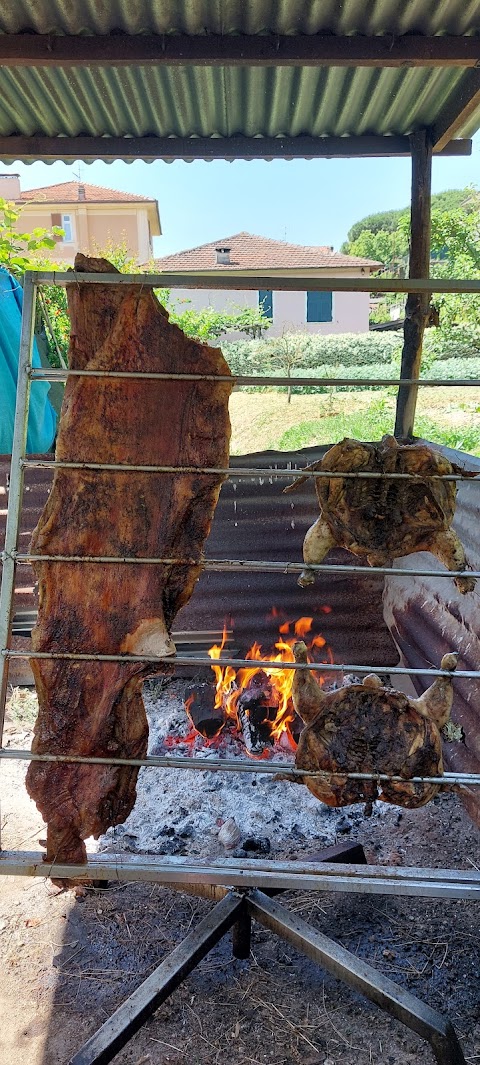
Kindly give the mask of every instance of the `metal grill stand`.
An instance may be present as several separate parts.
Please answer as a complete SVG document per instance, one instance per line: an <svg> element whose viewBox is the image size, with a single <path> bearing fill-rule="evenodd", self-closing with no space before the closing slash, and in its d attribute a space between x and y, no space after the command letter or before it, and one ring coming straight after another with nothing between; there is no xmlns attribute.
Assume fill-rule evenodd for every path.
<svg viewBox="0 0 480 1065"><path fill-rule="evenodd" d="M167 957L71 1059L70 1065L107 1065L154 1012L192 971L217 943L232 929L234 957L247 958L250 951L250 928L252 919L286 941L355 991L362 994L388 1014L401 1022L429 1043L438 1065L465 1065L465 1059L451 1022L367 964L323 934L260 890L252 889L243 892L225 889L225 896L181 943Z"/></svg>
<svg viewBox="0 0 480 1065"><path fill-rule="evenodd" d="M91 855L86 865L44 864L38 854L0 852L0 873L85 880L150 880L222 900L71 1060L71 1065L97 1065L111 1061L120 1048L232 927L234 954L244 959L249 955L252 918L281 937L428 1041L439 1065L465 1065L465 1059L450 1022L268 897L284 889L350 891L455 898L480 898L480 875L477 871L408 869L343 864L316 864L232 859L208 864L173 858L160 861L133 855L129 860ZM37 285L53 283L103 284L202 287L202 280L161 275L50 274L25 274L23 313L9 501L0 600L0 734L2 727L10 660L15 657L107 661L125 660L123 655L15 652L10 646L16 564L29 562L32 556L18 552L19 526L25 468L32 465L78 468L80 464L25 459L30 386L32 379L66 377L73 371L32 370L31 357ZM0 749L0 758L38 758L45 761L78 761L95 764L167 765L182 768L206 768L203 760L183 758L106 759L91 757L43 755ZM403 380L386 382L401 387L400 419L402 431L410 428L418 386L457 385L461 382L417 380L418 361L410 359L402 366ZM410 278L406 281L384 279L374 282L377 291L398 291L423 294L438 291L480 292L480 281L430 281ZM319 291L370 291L372 279L308 278L308 288ZM86 558L58 556L50 561L86 563L199 564L194 560ZM276 772L277 766L248 762L209 764L209 768L232 772ZM210 560L210 567L273 571L281 564L229 560ZM480 784L479 774L448 773L437 782L471 786ZM236 385L267 384L275 387L290 383L289 379L237 377ZM297 476L299 471L234 470L234 476ZM377 668L370 664L349 666L326 664L314 667L326 671L351 670L364 674ZM155 377L197 380L201 375L113 373L112 377ZM275 278L276 289L303 290L304 278ZM392 667L389 672L438 676L445 672L439 669ZM272 278L245 278L245 288L272 288ZM177 664L212 667L210 658L178 657ZM138 467L108 466L89 462L84 468L135 471ZM372 383L330 378L324 385ZM456 676L472 679L480 675L476 670L458 670ZM234 659L222 662L236 667L252 663ZM366 569L351 566L333 569L367 573ZM234 279L223 276L218 287L227 288ZM167 473L172 467L139 467ZM397 572L396 568L375 567L375 572ZM373 776L359 772L347 775L361 779ZM221 472L194 468L198 475ZM149 661L148 656L129 656L141 662ZM470 387L479 383L469 379L461 383ZM309 668L297 662L286 668ZM319 384L314 378L297 383ZM293 571L300 565L285 563ZM451 580L452 572L439 575Z"/></svg>

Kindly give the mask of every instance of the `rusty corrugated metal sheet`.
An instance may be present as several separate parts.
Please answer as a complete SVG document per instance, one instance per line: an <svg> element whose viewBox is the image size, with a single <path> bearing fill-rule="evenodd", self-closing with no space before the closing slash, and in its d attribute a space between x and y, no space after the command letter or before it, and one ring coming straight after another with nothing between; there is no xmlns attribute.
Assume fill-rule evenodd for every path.
<svg viewBox="0 0 480 1065"><path fill-rule="evenodd" d="M398 561L405 570L405 577L385 577L384 610L386 620L400 653L402 663L411 668L438 666L442 655L451 649L459 652L459 669L480 670L480 588L464 596L457 591L452 581L436 575L441 567L432 556L422 553ZM465 741L444 744L446 769L464 772L480 772L480 679L460 679L455 682L452 718L463 727ZM465 547L468 561L473 568L480 569L480 479L459 485L454 526ZM480 472L480 459L445 448L440 448L449 459ZM463 796L472 817L480 824L480 790L476 788ZM431 577L408 577L408 571L417 567L432 569ZM428 684L428 678L415 677L415 690L420 693ZM406 688L411 690L412 680L408 680Z"/></svg>
<svg viewBox="0 0 480 1065"><path fill-rule="evenodd" d="M292 575L204 572L189 603L177 617L177 627L183 630L220 629L225 618L234 618L234 646L243 655L255 638L268 650L274 644L279 622L307 615L315 618L316 628L322 631L338 662L379 665L388 673L388 666L398 664L398 651L407 669L437 666L442 655L451 648L460 651L460 668L480 669L480 616L478 591L461 597L450 579L437 576L440 566L431 555L421 553L398 562L405 570L405 577L386 577L382 603L383 577L367 573L359 575L323 574L314 586L301 590ZM266 475L258 478L231 478L223 485L206 550L206 557L300 561L303 535L317 513L313 485L306 484L293 496L282 496L281 489L288 481ZM456 681L453 718L463 726L466 742L445 744L446 767L451 770L480 772L480 682L465 679ZM480 570L480 482L470 481L459 486L455 527L465 546L470 564ZM48 493L52 471L31 469L27 474L21 537L22 549L26 547ZM327 447L293 452L267 452L230 459L232 468L249 465L261 469L289 464L298 469L322 456ZM36 608L31 569L22 565L18 570L15 610ZM451 460L480 471L480 459L445 448L440 448ZM470 815L480 823L480 797L476 788L463 796ZM9 465L7 460L0 464L0 510L4 511L5 475ZM329 561L347 564L353 560L346 552L331 552ZM408 577L408 571L416 568L431 569L432 577ZM431 682L416 678L419 692ZM331 613L323 613L324 606L331 607ZM0 544L4 534L0 523ZM272 617L273 606L279 614Z"/></svg>
<svg viewBox="0 0 480 1065"><path fill-rule="evenodd" d="M385 668L396 663L398 657L382 616L382 577L369 574L367 568L365 576L323 575L312 588L300 589L294 576L285 574L204 572L189 603L178 615L175 628L187 631L221 629L225 618L234 618L234 646L243 654L256 639L268 650L274 646L280 621L311 615L331 647L337 662L376 663ZM205 553L207 558L257 559L279 561L300 561L304 534L314 518L317 506L313 486L308 483L292 496L282 496L282 489L290 479L270 479L268 474L259 478L231 478L223 484ZM21 530L21 548L25 550L46 499L51 481L51 470L27 470ZM289 463L300 468L321 456L327 448L319 448L290 453L271 452L231 458L231 466L284 467ZM34 610L37 605L31 568L22 564L17 570L15 610ZM330 554L330 561L348 563L349 556L341 551ZM1 466L3 486L8 465ZM280 617L271 617L274 606ZM361 626L354 619L362 617ZM4 535L0 525L0 542ZM326 605L332 612L322 611Z"/></svg>
<svg viewBox="0 0 480 1065"><path fill-rule="evenodd" d="M272 647L278 632L279 619L272 616L272 608L276 608L282 621L312 615L331 648L337 662L375 662L384 667L395 664L397 657L383 619L381 607L382 577L369 574L367 569L365 575L326 574L319 577L315 585L305 589L299 588L295 576L285 574L204 572L189 603L179 614L176 623L183 629L204 629L220 624L224 618L233 617L235 644L243 654L256 639L267 649ZM293 495L282 495L282 489L292 480L288 478L271 478L267 472L263 478L230 478L223 486L205 553L207 557L283 561L301 561L303 537L318 512L313 484L307 483ZM324 447L287 453L269 451L258 454L231 458L231 467L252 466L256 468L285 467L300 468L318 459L326 451ZM330 561L348 563L350 557L344 551L331 552ZM363 617L361 626L354 622L357 616ZM332 609L324 614L324 606Z"/></svg>
<svg viewBox="0 0 480 1065"><path fill-rule="evenodd" d="M427 69L251 68L215 67L151 67L132 64L128 67L21 67L0 70L0 136L167 136L188 137L275 136L328 136L408 134L415 128L432 126L447 100L458 90L467 72L461 68ZM0 33L30 32L60 34L225 34L331 34L400 35L405 33L466 35L480 33L479 4L448 0L409 0L408 5L386 0L367 5L361 0L304 4L294 0L210 0L150 3L121 0L114 4L72 4L62 0L5 0L0 10ZM468 138L480 125L480 108L475 109L455 135Z"/></svg>

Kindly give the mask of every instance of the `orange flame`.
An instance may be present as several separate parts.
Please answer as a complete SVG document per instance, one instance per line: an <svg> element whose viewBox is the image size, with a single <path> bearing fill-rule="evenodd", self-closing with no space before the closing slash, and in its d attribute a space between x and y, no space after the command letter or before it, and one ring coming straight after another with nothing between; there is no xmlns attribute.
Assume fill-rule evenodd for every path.
<svg viewBox="0 0 480 1065"><path fill-rule="evenodd" d="M254 676L261 671L269 678L275 694L275 703L278 699L278 710L274 721L264 722L269 725L271 740L278 741L284 732L294 750L297 746L291 732L291 726L295 718L295 713L291 696L294 676L294 671L290 669L283 670L266 666L265 662L286 663L294 662L293 646L298 638L304 638L311 630L314 618L310 617L303 617L294 622L284 622L279 627L280 638L275 645L276 654L263 654L261 646L256 641L244 656L257 664L249 668L245 666L237 671L232 667L212 664L216 682L215 708L223 706L227 717L231 718L238 727L237 706L239 698ZM209 656L217 662L220 658L228 636L225 624L220 646L214 645L208 652ZM326 647L326 642L322 635L314 635L309 644L309 649ZM316 673L315 676L319 684L324 684L324 677ZM328 660L333 662L331 651L327 648ZM288 635L292 625L294 635ZM272 616L275 612L278 617L278 613L273 607Z"/></svg>

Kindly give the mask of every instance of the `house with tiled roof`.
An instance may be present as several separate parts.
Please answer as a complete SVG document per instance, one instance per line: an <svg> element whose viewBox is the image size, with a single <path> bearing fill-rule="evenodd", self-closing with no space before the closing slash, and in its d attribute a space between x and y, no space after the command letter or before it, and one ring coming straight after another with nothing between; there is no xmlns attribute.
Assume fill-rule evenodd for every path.
<svg viewBox="0 0 480 1065"><path fill-rule="evenodd" d="M305 246L259 236L246 231L155 260L155 270L212 279L209 289L174 289L176 300L190 300L192 308L199 309L209 305L220 311L236 306L248 307L261 306L266 316L272 320L268 335L281 335L285 332L300 331L310 333L348 333L369 331L369 293L316 292L308 289L308 279L320 277L360 277L377 272L382 266L380 262L342 254L327 246ZM305 291L276 291L274 284L267 290L260 288L254 291L242 287L242 278L266 275L273 276L305 277ZM238 278L238 289L225 291L215 287L216 278L223 274Z"/></svg>
<svg viewBox="0 0 480 1065"><path fill-rule="evenodd" d="M140 263L150 262L153 256L153 237L161 234L158 201L140 195L102 187L81 181L70 181L34 189L21 190L19 175L8 173L0 174L0 197L22 206L21 227L24 232L39 227L50 229L54 225L64 230L64 236L58 238L55 248L50 253L51 260L71 265L78 250L93 253L111 244L125 243L130 254L136 257Z"/></svg>

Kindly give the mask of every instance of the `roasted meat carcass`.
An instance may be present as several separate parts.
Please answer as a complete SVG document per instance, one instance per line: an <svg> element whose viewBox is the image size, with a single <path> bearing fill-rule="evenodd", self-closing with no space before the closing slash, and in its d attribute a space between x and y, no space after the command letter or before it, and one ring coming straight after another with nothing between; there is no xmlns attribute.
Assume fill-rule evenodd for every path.
<svg viewBox="0 0 480 1065"><path fill-rule="evenodd" d="M393 436L384 436L379 445L346 438L328 450L321 461L309 467L305 471L327 471L343 473L409 474L412 479L391 479L386 476L371 478L315 477L320 516L307 532L303 547L303 555L306 566L298 581L302 587L314 583L315 574L308 566L321 563L332 547L341 547L377 566L390 566L395 558L421 551L430 551L450 570L463 571L467 566L463 546L451 526L455 511L456 482L440 479L452 474L470 475L425 444L399 445ZM473 590L475 582L470 576L454 578L459 591L465 593ZM306 479L301 478L284 491L291 491Z"/></svg>
<svg viewBox="0 0 480 1065"><path fill-rule="evenodd" d="M458 655L451 652L442 658L441 669L449 671L449 675L436 678L430 688L419 698L413 699L395 690L384 687L375 673L366 676L362 684L356 684L326 693L315 679L311 669L295 670L292 693L295 710L306 725L301 732L295 760L295 768L320 774L313 777L296 778L300 783L304 783L317 798L329 806L341 806L362 802L370 803L377 799L409 808L423 806L439 792L441 784L412 782L410 778L421 776L441 776L443 772L442 751L440 731L449 720L453 700L452 675L456 668ZM387 774L404 778L401 782L350 779L345 774L350 772ZM295 661L307 664L307 647L302 641L294 646Z"/></svg>
<svg viewBox="0 0 480 1065"><path fill-rule="evenodd" d="M66 386L55 457L66 462L185 467L182 473L57 468L50 495L32 539L31 550L36 555L194 560L194 565L36 561L33 566L39 583L39 615L33 638L34 651L165 656L176 653L170 634L175 615L190 597L201 571L202 555L223 477L196 473L197 467L228 467L230 428L228 409L231 381L140 379L70 376ZM31 659L40 706L32 748L33 752L124 758L144 757L147 751L148 726L140 690L146 676L172 669L163 663ZM71 323L70 368L83 370L230 375L221 351L187 338L169 318L149 288L97 283L79 285L73 281L67 287ZM47 861L85 862L85 839L125 820L134 805L138 770L134 767L31 762L26 787L48 824ZM107 261L76 256L76 272L116 272Z"/></svg>

